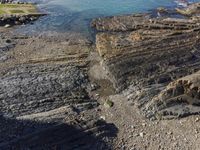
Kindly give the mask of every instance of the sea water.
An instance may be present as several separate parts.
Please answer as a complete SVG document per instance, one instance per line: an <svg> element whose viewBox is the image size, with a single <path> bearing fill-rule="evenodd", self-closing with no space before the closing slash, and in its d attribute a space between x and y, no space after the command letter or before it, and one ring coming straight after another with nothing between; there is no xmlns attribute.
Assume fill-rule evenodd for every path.
<svg viewBox="0 0 200 150"><path fill-rule="evenodd" d="M26 33L40 33L45 31L68 32L77 32L85 34L90 34L91 30L89 24L92 19L98 17L117 15L129 14L145 12L155 9L158 7L176 7L178 3L176 2L182 0L32 0L32 2L38 3L38 6L43 12L49 15L42 17L37 21L31 25L27 25L20 30ZM199 0L191 0L188 2L194 2Z"/></svg>

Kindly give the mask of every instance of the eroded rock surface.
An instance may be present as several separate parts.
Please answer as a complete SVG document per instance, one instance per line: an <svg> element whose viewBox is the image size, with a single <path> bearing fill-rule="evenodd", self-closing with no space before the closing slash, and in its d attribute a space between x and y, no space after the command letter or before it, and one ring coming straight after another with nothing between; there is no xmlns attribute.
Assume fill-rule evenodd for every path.
<svg viewBox="0 0 200 150"><path fill-rule="evenodd" d="M145 107L146 114L151 115L152 115L158 119L168 118L173 117L180 117L187 116L193 114L199 114L200 94L200 72L198 72L193 74L179 79L171 83L163 90L157 95L152 98L151 102L148 103ZM150 117L152 116L147 116Z"/></svg>
<svg viewBox="0 0 200 150"><path fill-rule="evenodd" d="M76 35L70 34L68 36L62 35L58 36L54 35L50 36L49 35L34 37L16 36L12 35L10 39L11 43L17 43L12 47L8 47L6 55L12 58L0 62L0 150L7 150L26 149L39 150L43 149L47 150L56 149L60 150L73 149L111 149L111 139L117 135L117 129L113 124L109 124L101 119L98 113L98 102L91 95L92 84L89 80L87 72L90 61L88 58L89 52L92 48L91 43L87 39L74 37ZM5 36L2 40L4 42Z"/></svg>
<svg viewBox="0 0 200 150"><path fill-rule="evenodd" d="M200 36L199 35L199 31L182 30L170 29L155 29L150 27L150 29L139 29L135 31L106 33L99 33L96 38L96 43L98 52L102 56L103 60L104 67L106 68L108 73L116 88L120 90L129 85L135 83L160 83L172 80L185 75L191 73L195 70L199 69L199 50L198 52Z"/></svg>
<svg viewBox="0 0 200 150"><path fill-rule="evenodd" d="M0 100L1 98L1 106L0 104L1 113L13 115L17 116L18 115L34 113L42 112L54 109L65 105L70 103L70 104L78 102L89 102L89 98L86 91L83 90L87 88L88 81L83 72L81 72L78 68L74 67L66 66L62 65L48 66L39 65L41 66L34 65L36 66L23 66L15 67L12 71L12 69L5 73L3 77L1 77L0 89L1 93Z"/></svg>
<svg viewBox="0 0 200 150"><path fill-rule="evenodd" d="M142 110L148 109L151 108L145 104L153 102L155 106L158 102L153 99L164 89L166 85L173 81L198 71L200 68L200 47L199 43L200 39L199 34L199 24L200 22L198 18L194 19L193 16L181 19L179 18L173 18L163 17L155 18L147 14L137 14L139 15L116 16L114 17L100 18L93 20L92 25L94 27L101 32L96 35L96 48L99 54L102 58L102 65L105 69L109 78L118 92L122 90L129 91L127 95L129 99L132 99L144 115L151 119L151 115ZM178 116L184 116L188 114L194 114L199 112L197 109L193 110L194 106L186 113L181 104L186 102L182 98L177 106L183 113ZM174 107L172 118L178 115ZM165 110L170 113L171 107L170 106L166 106ZM193 98L191 96L189 101L196 101L200 98ZM168 99L163 99L164 103L168 103ZM174 98L177 96L172 94L170 99ZM195 17L199 12L195 10ZM163 112L160 116L164 116ZM189 6L189 9L193 6ZM195 79L199 81L199 78ZM176 105L174 102L172 105ZM188 105L192 105L189 102ZM199 108L196 105L195 108Z"/></svg>
<svg viewBox="0 0 200 150"><path fill-rule="evenodd" d="M12 57L8 55L7 52L16 45L14 44L16 43L11 42L11 40L9 39L3 39L1 36L0 39L0 63L5 61L11 58Z"/></svg>

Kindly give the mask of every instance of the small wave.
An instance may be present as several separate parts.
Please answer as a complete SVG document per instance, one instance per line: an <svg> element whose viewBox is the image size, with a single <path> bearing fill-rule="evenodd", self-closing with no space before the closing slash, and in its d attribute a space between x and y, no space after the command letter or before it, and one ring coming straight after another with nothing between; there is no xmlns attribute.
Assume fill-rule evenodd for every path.
<svg viewBox="0 0 200 150"><path fill-rule="evenodd" d="M175 3L177 3L177 5L183 7L187 7L189 4L190 3L186 0L175 0Z"/></svg>

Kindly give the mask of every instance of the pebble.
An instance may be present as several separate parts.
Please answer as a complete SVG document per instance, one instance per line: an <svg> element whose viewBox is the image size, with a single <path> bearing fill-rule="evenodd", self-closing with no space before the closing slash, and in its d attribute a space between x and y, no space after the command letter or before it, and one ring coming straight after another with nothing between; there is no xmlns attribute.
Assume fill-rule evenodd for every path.
<svg viewBox="0 0 200 150"><path fill-rule="evenodd" d="M168 135L172 135L174 133L170 132L167 132Z"/></svg>
<svg viewBox="0 0 200 150"><path fill-rule="evenodd" d="M134 129L135 129L135 126L131 125L131 128Z"/></svg>
<svg viewBox="0 0 200 150"><path fill-rule="evenodd" d="M105 120L105 116L100 116L100 119Z"/></svg>
<svg viewBox="0 0 200 150"><path fill-rule="evenodd" d="M144 137L144 133L142 131L139 135L141 135L139 136L143 138Z"/></svg>
<svg viewBox="0 0 200 150"><path fill-rule="evenodd" d="M3 27L8 28L12 26L9 24L7 24Z"/></svg>
<svg viewBox="0 0 200 150"><path fill-rule="evenodd" d="M196 128L195 130L195 134L198 134L199 132Z"/></svg>
<svg viewBox="0 0 200 150"><path fill-rule="evenodd" d="M198 117L197 119L196 117L195 122L199 122L200 119Z"/></svg>
<svg viewBox="0 0 200 150"><path fill-rule="evenodd" d="M142 123L142 126L145 127L146 125L146 123Z"/></svg>
<svg viewBox="0 0 200 150"><path fill-rule="evenodd" d="M109 108L113 107L114 103L110 100L106 100L106 102L104 104L105 107Z"/></svg>
<svg viewBox="0 0 200 150"><path fill-rule="evenodd" d="M100 96L100 94L96 93L95 96Z"/></svg>

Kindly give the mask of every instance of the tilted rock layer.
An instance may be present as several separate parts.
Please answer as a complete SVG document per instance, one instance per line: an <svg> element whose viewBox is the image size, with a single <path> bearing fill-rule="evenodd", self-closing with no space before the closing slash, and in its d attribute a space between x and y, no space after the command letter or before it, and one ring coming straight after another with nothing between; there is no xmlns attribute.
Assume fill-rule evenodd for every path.
<svg viewBox="0 0 200 150"><path fill-rule="evenodd" d="M197 72L200 68L200 32L199 27L200 21L198 18L194 19L194 16L182 19L165 17L155 18L148 14L140 14L136 15L119 16L95 19L91 24L93 27L102 32L97 34L96 39L96 48L99 54L102 58L102 65L105 69L116 90L120 91L128 88L129 86L134 85L141 89L147 87L162 84L162 89L169 83L184 76ZM154 97L159 93L154 93L144 102L154 101ZM140 109L148 107L143 104ZM188 9L194 9L190 5ZM196 14L200 11L196 8ZM175 98L175 94L170 96ZM141 99L137 99L139 104ZM171 105L176 105L174 101ZM195 98L191 97L189 101ZM194 101L200 98L196 97ZM180 109L184 109L184 107L180 107ZM158 90L160 93L160 86ZM184 112L182 116L186 115ZM195 79L199 81L199 78ZM182 99L181 101L186 101Z"/></svg>
<svg viewBox="0 0 200 150"><path fill-rule="evenodd" d="M61 150L76 149L110 149L112 137L116 137L117 129L113 124L109 124L102 120L97 112L98 103L91 95L92 84L89 80L87 73L89 61L88 55L91 48L91 43L87 40L72 34L67 35L51 36L28 37L12 36L8 38L4 37L0 43L0 51L2 54L0 57L8 56L9 59L0 60L0 150L15 150L20 149L41 150L43 149L48 150L57 149Z"/></svg>
<svg viewBox="0 0 200 150"><path fill-rule="evenodd" d="M151 101L147 104L143 110L148 112L145 114L151 114L158 118L156 119L168 118L176 116L178 117L182 117L193 114L199 114L200 98L200 72L198 72L191 75L184 77L172 82L163 90L157 95L153 97Z"/></svg>

